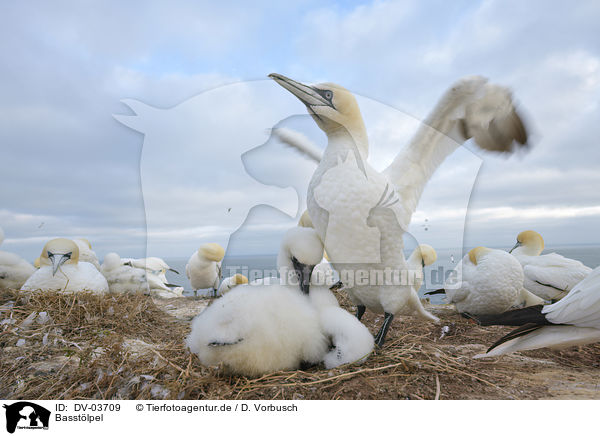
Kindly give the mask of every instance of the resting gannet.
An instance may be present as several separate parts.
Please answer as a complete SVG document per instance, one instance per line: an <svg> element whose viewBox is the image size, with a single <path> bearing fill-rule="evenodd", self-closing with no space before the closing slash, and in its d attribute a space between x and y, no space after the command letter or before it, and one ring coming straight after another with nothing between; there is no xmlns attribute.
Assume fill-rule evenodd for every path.
<svg viewBox="0 0 600 436"><path fill-rule="evenodd" d="M193 289L195 290L212 288L215 296L218 288L221 271L221 262L225 253L224 249L217 243L208 243L201 246L190 258L186 266L186 274L191 283Z"/></svg>
<svg viewBox="0 0 600 436"><path fill-rule="evenodd" d="M501 313L516 305L524 305L528 306L543 303L542 299L532 294L523 288L523 269L517 260L507 252L480 246L472 249L458 264L444 284L444 289L425 293L428 295L445 292L447 303L454 303L458 312L473 315Z"/></svg>
<svg viewBox="0 0 600 436"><path fill-rule="evenodd" d="M341 277L351 297L356 304L386 315L376 341L381 346L394 315L409 310L434 322L438 319L421 308L414 310L412 285L408 283L365 283L353 272L368 273L391 269L400 272L409 269L403 254L402 235L406 230L425 185L444 158L469 138L473 138L481 148L498 151L512 151L514 143L525 144L527 137L522 121L517 114L509 90L489 83L482 77L463 78L449 89L407 147L402 150L387 169L378 174L367 162L369 144L365 127L357 102L350 92L339 85L328 83L311 86L300 83L279 74L269 76L302 101L317 124L328 136L328 144L309 185L307 207L314 226L322 240L336 270L347 278ZM366 220L374 208L389 210L378 229L368 226Z"/></svg>
<svg viewBox="0 0 600 436"><path fill-rule="evenodd" d="M217 293L220 296L224 295L232 289L239 285L248 284L248 278L241 274L235 274L235 275L224 279L219 286Z"/></svg>
<svg viewBox="0 0 600 436"><path fill-rule="evenodd" d="M132 259L128 258L123 260L124 265L128 265L137 268L146 269L144 270L150 271L158 275L163 281L167 282L166 275L166 271L170 271L179 274L179 272L169 266L163 259L156 257L146 257L148 258Z"/></svg>
<svg viewBox="0 0 600 436"><path fill-rule="evenodd" d="M35 268L28 262L19 256L17 254L5 251L0 251L0 289L19 289L35 271ZM4 240L4 233L1 227L0 230L0 246Z"/></svg>
<svg viewBox="0 0 600 436"><path fill-rule="evenodd" d="M127 293L139 293L170 297L181 296L181 292L177 291L178 286L169 284L158 275L143 268L126 265L117 253L108 253L105 257L101 267L101 271L108 283L110 292L120 294Z"/></svg>
<svg viewBox="0 0 600 436"><path fill-rule="evenodd" d="M79 261L79 247L73 240L62 238L55 238L46 243L40 256L40 268L31 275L21 288L23 290L57 290L65 292L71 292L90 291L94 293L107 293L109 289L106 279L91 263Z"/></svg>
<svg viewBox="0 0 600 436"><path fill-rule="evenodd" d="M516 244L510 251L523 267L525 277L524 284L525 288L547 301L562 299L573 287L587 276L593 270L579 261L567 258L555 253L541 255L544 248L544 240L540 234L532 230L527 230L518 234Z"/></svg>
<svg viewBox="0 0 600 436"><path fill-rule="evenodd" d="M78 245L80 255L79 256L79 262L86 262L90 263L96 267L100 272L100 264L95 252L92 249L91 243L88 239L82 238L76 238L72 240Z"/></svg>
<svg viewBox="0 0 600 436"><path fill-rule="evenodd" d="M521 326L499 340L491 346L485 354L476 355L475 358L495 356L517 351L535 349L544 347L557 348L565 348L570 346L587 344L600 341L600 266L592 271L584 280L579 283L561 300L551 305L543 306L539 305L511 311L501 314L475 318L485 325L517 325Z"/></svg>

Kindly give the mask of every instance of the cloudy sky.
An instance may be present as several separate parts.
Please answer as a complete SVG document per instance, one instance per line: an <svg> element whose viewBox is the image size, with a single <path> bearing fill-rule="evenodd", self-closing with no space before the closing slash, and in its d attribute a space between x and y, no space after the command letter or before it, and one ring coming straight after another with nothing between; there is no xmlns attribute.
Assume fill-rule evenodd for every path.
<svg viewBox="0 0 600 436"><path fill-rule="evenodd" d="M446 88L463 75L481 74L512 89L532 132L530 151L508 159L463 148L445 162L426 190L411 229L415 238L439 247L452 247L464 239L465 245L510 246L519 230L536 228L550 245L600 243L597 229L600 216L600 146L600 37L597 31L600 9L598 2L498 1L391 1L327 3L307 0L282 4L234 2L3 2L0 6L0 114L0 225L7 235L3 247L33 260L50 236L88 237L100 256L114 250L125 256L144 256L147 241L151 256L187 257L204 241L226 242L255 205L241 229L230 240L234 253L274 253L280 233L293 223L305 196L302 191L315 166L269 137L269 128L278 124L298 128L322 147L326 142L299 102L265 76L276 71L305 82L335 81L358 94L371 141L371 164L382 169L411 135Z"/></svg>

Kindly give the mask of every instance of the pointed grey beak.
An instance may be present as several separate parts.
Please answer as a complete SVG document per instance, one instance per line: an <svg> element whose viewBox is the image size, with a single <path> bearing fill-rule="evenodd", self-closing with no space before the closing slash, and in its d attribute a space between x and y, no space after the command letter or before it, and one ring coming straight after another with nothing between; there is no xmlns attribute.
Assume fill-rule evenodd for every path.
<svg viewBox="0 0 600 436"><path fill-rule="evenodd" d="M509 251L509 253L513 253L511 252L516 249L518 247L522 245L520 241L519 243L517 240L517 242Z"/></svg>
<svg viewBox="0 0 600 436"><path fill-rule="evenodd" d="M319 89L293 80L280 74L273 73L268 76L277 82L277 83L290 92L306 105L309 109L313 106L327 106L334 107L330 99L325 98L325 91Z"/></svg>
<svg viewBox="0 0 600 436"><path fill-rule="evenodd" d="M169 271L171 271L177 274L181 274L179 272L172 268L169 268Z"/></svg>
<svg viewBox="0 0 600 436"><path fill-rule="evenodd" d="M69 253L63 254L58 254L48 253L48 256L52 263L53 273L52 275L54 276L59 268L67 261L71 259L71 257L72 253L70 251Z"/></svg>
<svg viewBox="0 0 600 436"><path fill-rule="evenodd" d="M310 290L310 281L313 269L314 269L315 265L308 265L301 263L294 257L292 257L292 263L295 270L298 275L299 279L299 285L302 293L308 295Z"/></svg>

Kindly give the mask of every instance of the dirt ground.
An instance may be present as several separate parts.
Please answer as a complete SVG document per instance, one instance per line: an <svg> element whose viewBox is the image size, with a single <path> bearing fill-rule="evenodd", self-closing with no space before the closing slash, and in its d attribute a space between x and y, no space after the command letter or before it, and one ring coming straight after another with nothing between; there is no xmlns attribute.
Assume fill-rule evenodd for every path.
<svg viewBox="0 0 600 436"><path fill-rule="evenodd" d="M229 375L220 367L202 368L197 358L186 350L182 341L189 331L190 320L207 305L208 300L193 298L159 300L144 296L95 296L87 294L65 295L50 293L27 294L10 290L0 290L0 397L16 399L344 399L600 399L600 348L598 344L559 351L545 349L474 361L473 357L511 329L503 327L481 327L457 315L450 306L428 306L442 321L440 326L408 317L398 317L394 320L385 345L361 365L347 365L331 370L317 367L304 371L284 371L253 379ZM363 322L375 333L383 320L382 316L366 312ZM342 305L349 310L354 311L344 296L339 296ZM448 334L442 335L443 326L449 326Z"/></svg>

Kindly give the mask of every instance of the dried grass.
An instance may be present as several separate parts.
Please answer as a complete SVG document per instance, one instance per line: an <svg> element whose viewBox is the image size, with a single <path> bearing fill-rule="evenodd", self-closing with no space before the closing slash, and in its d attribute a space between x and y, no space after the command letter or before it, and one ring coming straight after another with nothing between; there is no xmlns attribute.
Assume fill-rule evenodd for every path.
<svg viewBox="0 0 600 436"><path fill-rule="evenodd" d="M189 330L189 323L172 317L156 306L150 297L140 295L114 296L97 296L86 293L70 295L55 293L27 293L11 290L0 290L0 319L13 319L0 325L0 397L19 399L362 399L540 398L548 395L548 387L523 380L515 384L515 362L509 361L474 360L469 357L484 348L480 344L488 344L509 330L501 327L481 327L441 309L439 314L451 331L441 339L440 327L411 318L399 318L393 322L386 345L375 353L362 365L347 365L330 371L318 366L306 371L282 371L253 379L229 375L220 367L206 368L201 366L197 358L186 350L183 341ZM527 353L516 361L521 372L540 365L582 369L598 368L600 347L596 345L560 353L546 350ZM21 324L33 313L47 312L52 320L45 324L31 323L28 327ZM363 321L375 331L381 323L382 318L368 313ZM351 310L348 300L341 297L342 305ZM26 340L24 345L16 346L20 338Z"/></svg>

